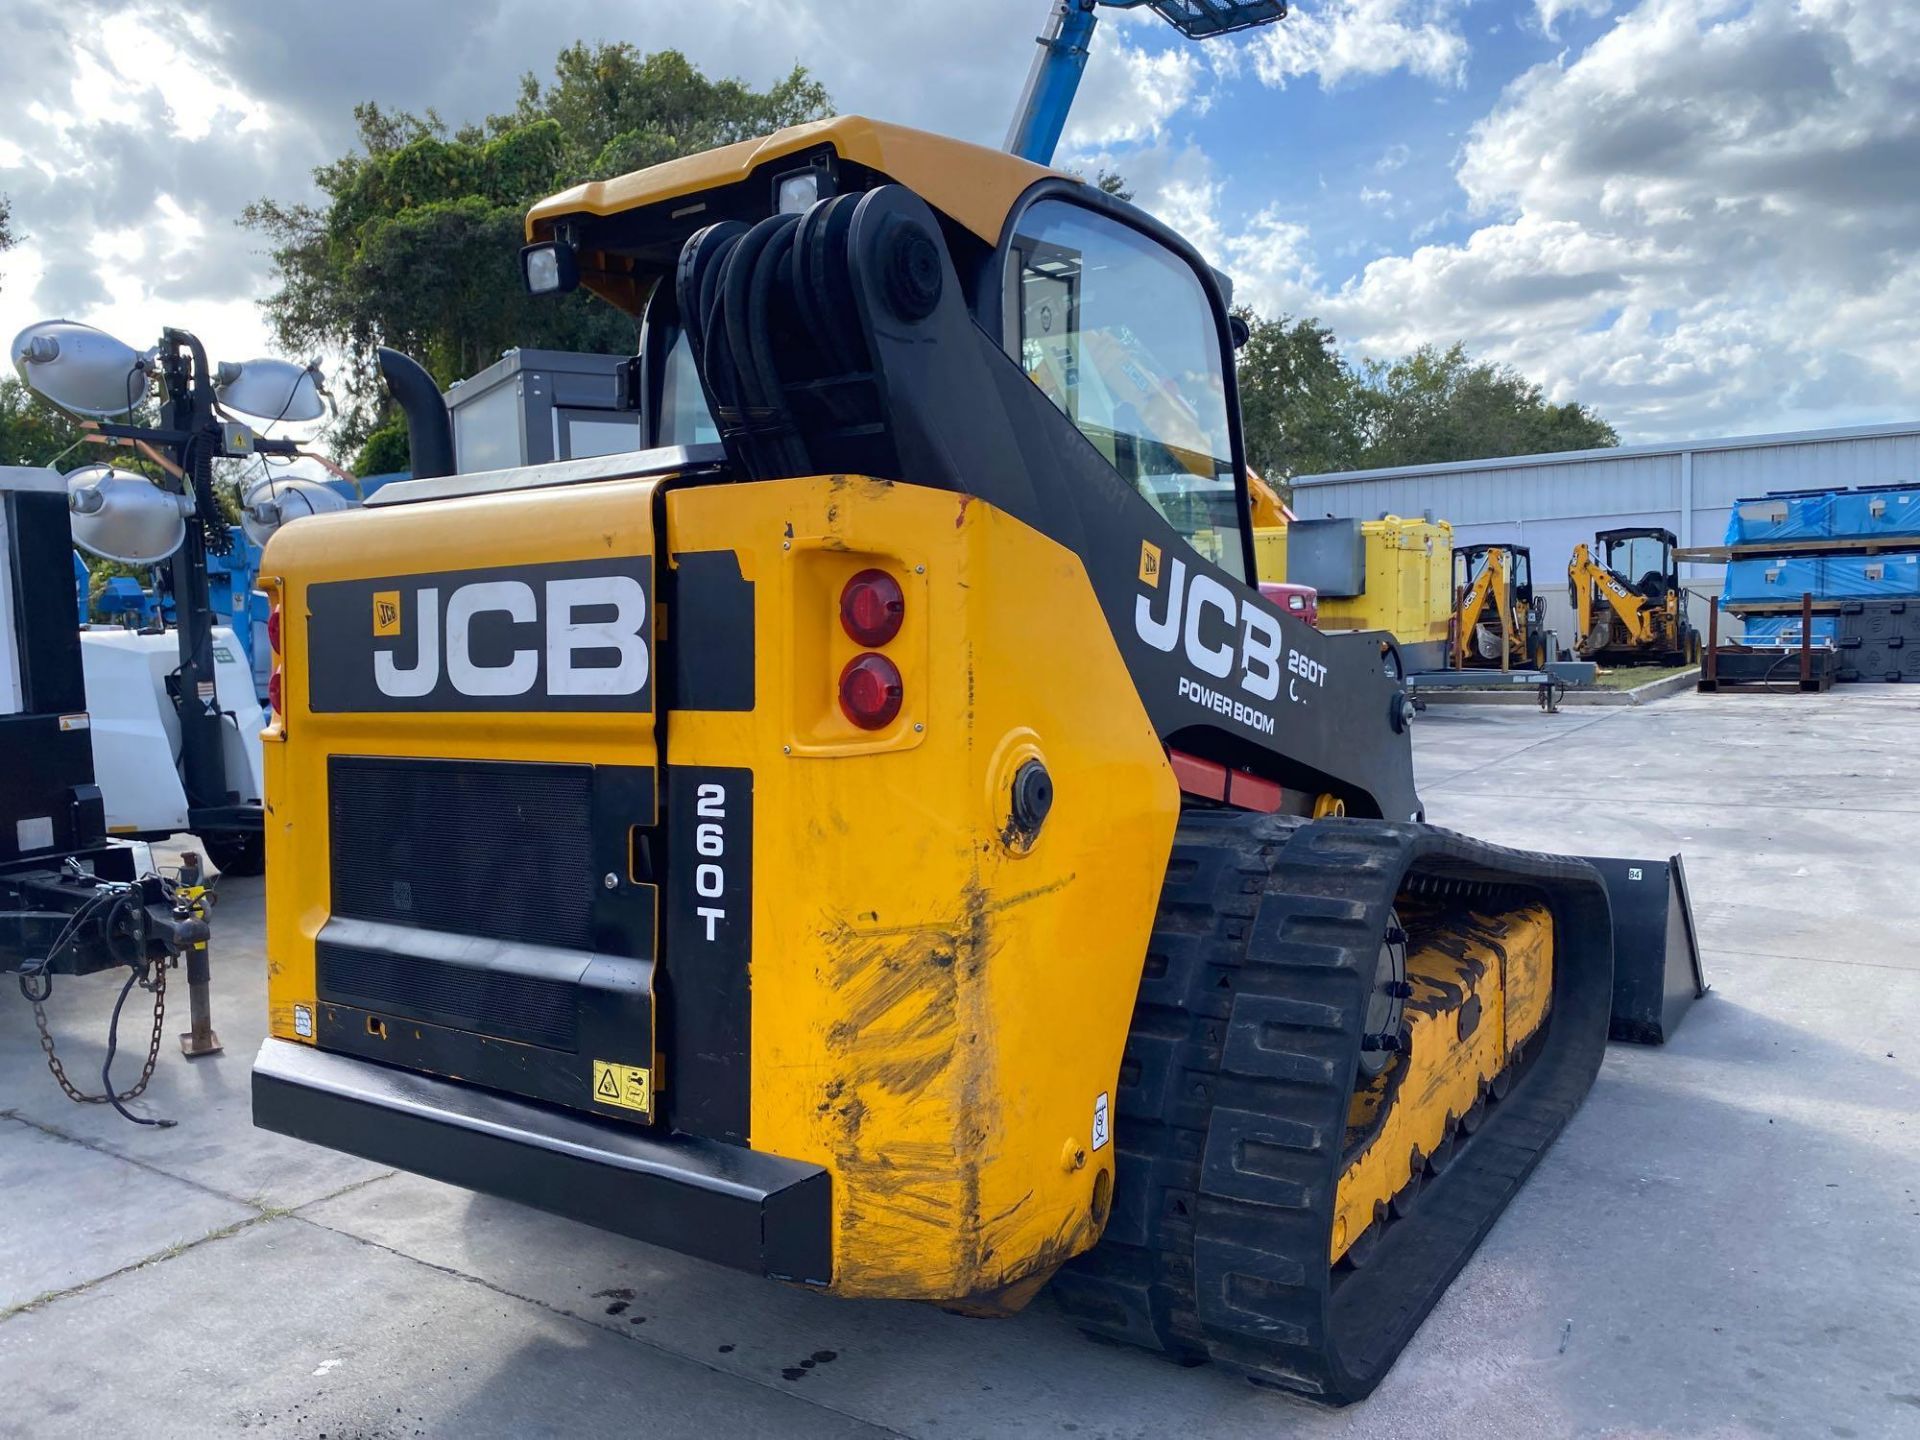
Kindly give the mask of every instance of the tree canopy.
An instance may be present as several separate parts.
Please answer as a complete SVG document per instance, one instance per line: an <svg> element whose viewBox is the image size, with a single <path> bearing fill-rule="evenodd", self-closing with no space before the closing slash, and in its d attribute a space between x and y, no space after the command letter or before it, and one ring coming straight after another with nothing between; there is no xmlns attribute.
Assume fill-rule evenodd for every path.
<svg viewBox="0 0 1920 1440"><path fill-rule="evenodd" d="M63 469L100 462L105 456L88 446L89 454L77 449L83 433L79 422L35 396L25 384L10 373L0 377L0 466L45 466L65 455Z"/></svg>
<svg viewBox="0 0 1920 1440"><path fill-rule="evenodd" d="M14 247L18 242L19 237L13 228L13 223L10 197L0 193L0 254Z"/></svg>
<svg viewBox="0 0 1920 1440"><path fill-rule="evenodd" d="M511 345L628 354L636 341L630 318L580 292L560 297L527 296L517 271L525 211L540 198L584 180L609 177L829 114L827 93L801 66L763 91L736 79L710 79L677 50L645 54L629 44L579 44L559 52L549 81L527 73L512 109L452 130L431 109L422 116L363 103L353 149L315 172L319 203L255 202L241 219L268 239L279 283L264 305L279 347L293 354L334 351L346 360L333 388L344 400L339 440L362 474L393 470L407 464L405 430L378 383L373 352L385 344L419 358L443 388L487 366ZM1252 334L1237 360L1248 453L1254 468L1279 485L1295 474L1616 445L1614 429L1584 405L1548 403L1539 386L1505 366L1473 360L1461 346L1426 346L1399 360L1348 362L1330 330L1313 318L1264 318L1243 310ZM1102 169L1093 183L1124 200L1132 195L1122 175ZM0 198L0 247L5 244L7 212Z"/></svg>
<svg viewBox="0 0 1920 1440"><path fill-rule="evenodd" d="M356 107L357 143L352 151L314 172L322 203L283 203L267 197L246 208L241 221L269 238L279 286L264 303L278 345L294 354L329 348L344 354L349 370L334 387L345 399L341 441L359 446L392 414L377 382L374 351L385 344L419 359L443 387L479 371L514 345L625 354L634 348L632 321L580 291L560 298L527 295L517 269L526 209L540 198L582 181L605 178L828 114L825 90L800 67L763 92L734 79L711 80L676 50L645 54L625 43L571 46L559 54L550 83L527 74L513 110L452 130L433 112L416 115L368 103ZM402 427L392 419L374 458L387 468L405 452Z"/></svg>
<svg viewBox="0 0 1920 1440"><path fill-rule="evenodd" d="M1282 485L1294 475L1613 446L1619 442L1614 428L1584 404L1547 402L1541 387L1508 367L1471 359L1462 344L1424 346L1399 360L1350 363L1341 355L1333 332L1314 319L1263 318L1243 308L1251 336L1239 352L1237 369L1249 464L1271 483Z"/></svg>

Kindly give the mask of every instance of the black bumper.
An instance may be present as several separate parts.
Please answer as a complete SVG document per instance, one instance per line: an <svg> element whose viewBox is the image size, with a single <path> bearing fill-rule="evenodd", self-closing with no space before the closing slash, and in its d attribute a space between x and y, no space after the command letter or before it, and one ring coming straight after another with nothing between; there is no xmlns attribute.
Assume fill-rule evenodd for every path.
<svg viewBox="0 0 1920 1440"><path fill-rule="evenodd" d="M269 1038L259 1052L251 1075L254 1125L478 1192L494 1195L707 1260L783 1280L822 1285L831 1279L830 1176L822 1167L697 1137L657 1134L365 1060Z"/></svg>

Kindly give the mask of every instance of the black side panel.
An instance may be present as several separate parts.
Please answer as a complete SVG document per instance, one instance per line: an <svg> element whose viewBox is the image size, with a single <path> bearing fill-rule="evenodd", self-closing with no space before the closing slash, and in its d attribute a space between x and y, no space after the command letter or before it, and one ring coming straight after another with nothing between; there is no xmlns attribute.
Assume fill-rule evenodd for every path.
<svg viewBox="0 0 1920 1440"><path fill-rule="evenodd" d="M748 711L754 709L755 647L753 584L742 577L736 552L730 551L681 553L674 558L671 620L675 710Z"/></svg>
<svg viewBox="0 0 1920 1440"><path fill-rule="evenodd" d="M30 854L62 854L98 843L104 831L102 803L93 779L89 733L83 729L62 730L58 713L0 716L0 864Z"/></svg>
<svg viewBox="0 0 1920 1440"><path fill-rule="evenodd" d="M64 493L6 492L0 498L5 510L6 554L0 554L0 584L9 584L14 600L14 633L0 639L18 655L23 693L22 713L0 716L0 863L32 855L56 855L96 845L104 833L103 809L94 776L89 732L80 728L62 728L61 717L86 710L72 565L72 545Z"/></svg>
<svg viewBox="0 0 1920 1440"><path fill-rule="evenodd" d="M668 852L661 1051L671 1057L672 1082L663 1093L669 1121L679 1130L736 1142L747 1140L750 1117L751 953L753 774L745 768L668 766L667 773Z"/></svg>
<svg viewBox="0 0 1920 1440"><path fill-rule="evenodd" d="M822 1167L697 1138L640 1131L349 1056L319 1052L291 1041L265 1040L251 1074L255 1126L516 1202L752 1273L819 1286L831 1280L831 1178Z"/></svg>
<svg viewBox="0 0 1920 1440"><path fill-rule="evenodd" d="M84 711L86 702L75 601L71 535L65 493L12 492L5 495L12 545L11 562L19 611L16 618L26 713L52 714ZM79 783L92 781L89 750L89 770Z"/></svg>

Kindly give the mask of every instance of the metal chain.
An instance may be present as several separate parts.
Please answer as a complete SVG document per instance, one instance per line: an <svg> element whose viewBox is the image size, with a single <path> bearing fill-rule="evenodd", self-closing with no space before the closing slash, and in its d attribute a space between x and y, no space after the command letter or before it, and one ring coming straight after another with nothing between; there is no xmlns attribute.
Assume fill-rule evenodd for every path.
<svg viewBox="0 0 1920 1440"><path fill-rule="evenodd" d="M139 1078L130 1088L116 1095L83 1093L70 1081L56 1052L44 1008L43 997L31 1000L41 1047L46 1057L49 1070L67 1097L77 1103L94 1104L131 1101L143 1094L153 1075L160 1053L164 1023L167 962L163 957L152 962L153 975L138 982L154 994L153 1022L149 1050Z"/></svg>

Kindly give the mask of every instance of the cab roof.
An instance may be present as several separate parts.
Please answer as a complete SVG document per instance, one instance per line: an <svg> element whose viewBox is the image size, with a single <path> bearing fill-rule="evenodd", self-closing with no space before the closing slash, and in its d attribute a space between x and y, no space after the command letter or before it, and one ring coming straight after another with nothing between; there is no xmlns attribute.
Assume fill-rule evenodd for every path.
<svg viewBox="0 0 1920 1440"><path fill-rule="evenodd" d="M528 241L548 240L563 221L623 215L674 200L747 184L778 161L830 146L838 160L906 186L959 226L994 246L1017 197L1038 180L1063 174L1004 152L851 114L789 127L768 135L680 158L612 179L581 184L534 204L526 219ZM593 284L589 286L624 308L637 309L635 301L644 297L620 293L626 286Z"/></svg>

